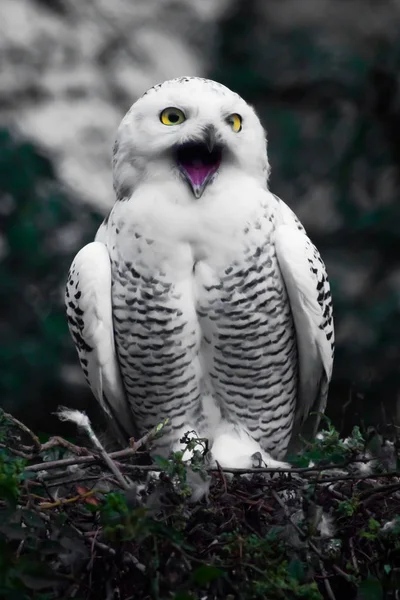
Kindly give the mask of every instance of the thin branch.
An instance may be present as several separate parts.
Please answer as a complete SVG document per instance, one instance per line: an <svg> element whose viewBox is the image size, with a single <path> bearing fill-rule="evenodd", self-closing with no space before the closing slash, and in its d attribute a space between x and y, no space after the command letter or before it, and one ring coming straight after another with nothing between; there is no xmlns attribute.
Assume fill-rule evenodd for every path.
<svg viewBox="0 0 400 600"><path fill-rule="evenodd" d="M224 491L226 495L228 490L226 478L224 473L223 470L218 462L217 463L217 468L222 482L224 487Z"/></svg>
<svg viewBox="0 0 400 600"><path fill-rule="evenodd" d="M359 496L361 500L364 507L366 507L371 504L378 499L383 497L388 494L398 491L400 488L400 483L390 484L382 486L378 486L370 490L366 490L362 492Z"/></svg>
<svg viewBox="0 0 400 600"><path fill-rule="evenodd" d="M323 576L323 582L326 590L327 596L328 596L330 600L336 600L336 598L333 591L328 578L326 570L323 562L320 558L319 561L321 572Z"/></svg>
<svg viewBox="0 0 400 600"><path fill-rule="evenodd" d="M342 465L329 465L321 467L289 468L257 468L231 468L205 467L205 472L220 472L220 468L225 473L237 475L246 474L310 474L323 472L329 470L342 469L354 463L350 462ZM87 465L94 464L99 462L99 458L91 453L86 456L63 459L55 461L47 461L29 466L25 469L30 472L47 471L53 469L76 465ZM107 455L113 459L125 459L134 456L139 448L146 444L148 440L154 436L154 429L128 448L109 453ZM324 482L348 480L356 481L369 479L373 480L379 477L399 477L399 471L392 471L394 472L383 473L375 475L357 476L344 476L322 479L318 479L318 482ZM128 467L143 471L148 471L161 472L163 469L154 465L125 465Z"/></svg>
<svg viewBox="0 0 400 600"><path fill-rule="evenodd" d="M79 494L71 498L61 498L52 502L42 502L38 505L40 509L51 509L56 507L60 507L65 505L77 502L93 496L96 492L95 490L91 490L83 494Z"/></svg>
<svg viewBox="0 0 400 600"><path fill-rule="evenodd" d="M1 443L0 444L0 448L5 449L14 455L27 460L31 460L35 456L31 454L28 454L25 452L17 450L5 444Z"/></svg>
<svg viewBox="0 0 400 600"><path fill-rule="evenodd" d="M62 468L75 465L87 465L94 464L99 462L99 457L89 453L87 456L75 457L53 461L46 461L28 466L26 470L30 472L47 471L53 469ZM132 442L129 448L113 452L107 455L113 459L123 459L131 457L135 455L139 449L156 436L160 432L160 428L158 425L137 441ZM156 470L158 469L153 467L148 470ZM137 467L140 469L143 467L139 466Z"/></svg>
<svg viewBox="0 0 400 600"><path fill-rule="evenodd" d="M123 489L128 490L130 489L130 485L122 474L118 467L114 462L105 449L96 434L87 415L83 412L66 408L60 408L57 414L61 420L74 422L77 426L85 431L94 446L99 453L105 463L113 474L120 485Z"/></svg>
<svg viewBox="0 0 400 600"><path fill-rule="evenodd" d="M42 444L40 452L46 451L55 447L59 447L60 446L65 448L76 455L89 454L88 448L78 446L59 436L52 436L46 443Z"/></svg>
<svg viewBox="0 0 400 600"><path fill-rule="evenodd" d="M0 417L3 416L9 421L13 423L16 427L28 435L32 440L33 444L36 449L36 453L39 453L41 449L41 443L39 439L27 426L17 419L10 414L5 412L1 410L0 413Z"/></svg>
<svg viewBox="0 0 400 600"><path fill-rule="evenodd" d="M303 538L304 534L300 528L292 519L288 512L287 507L275 491L271 489L271 494L283 510L286 517L290 523L294 528L298 534ZM306 540L309 546L315 553L322 562L324 559L323 555L313 542L309 539ZM350 580L350 576L337 566L338 565L333 564L332 567L336 572L347 580Z"/></svg>
<svg viewBox="0 0 400 600"><path fill-rule="evenodd" d="M353 537L350 537L349 542L350 553L352 561L353 566L356 573L359 574L359 569L357 559L355 553Z"/></svg>

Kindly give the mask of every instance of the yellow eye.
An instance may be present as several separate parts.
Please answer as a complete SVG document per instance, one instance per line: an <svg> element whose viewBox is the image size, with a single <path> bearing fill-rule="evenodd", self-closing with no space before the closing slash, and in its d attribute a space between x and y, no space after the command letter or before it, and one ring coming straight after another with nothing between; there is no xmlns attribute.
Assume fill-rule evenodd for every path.
<svg viewBox="0 0 400 600"><path fill-rule="evenodd" d="M168 107L163 110L160 115L160 121L165 125L169 126L176 125L180 124L186 120L184 113L180 109L172 107Z"/></svg>
<svg viewBox="0 0 400 600"><path fill-rule="evenodd" d="M232 129L235 133L240 132L242 128L242 119L240 115L235 113L230 115L227 119L227 121L230 125Z"/></svg>

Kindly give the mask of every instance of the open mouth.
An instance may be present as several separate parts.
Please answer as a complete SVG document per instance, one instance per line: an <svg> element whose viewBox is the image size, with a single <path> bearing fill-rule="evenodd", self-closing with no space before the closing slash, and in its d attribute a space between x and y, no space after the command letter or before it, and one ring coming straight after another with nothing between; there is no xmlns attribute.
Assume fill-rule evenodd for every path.
<svg viewBox="0 0 400 600"><path fill-rule="evenodd" d="M192 143L190 142L179 147L177 151L177 161L179 168L190 185L196 198L200 198L206 186L219 167L222 159L222 148L218 146L214 146L210 151L206 143Z"/></svg>

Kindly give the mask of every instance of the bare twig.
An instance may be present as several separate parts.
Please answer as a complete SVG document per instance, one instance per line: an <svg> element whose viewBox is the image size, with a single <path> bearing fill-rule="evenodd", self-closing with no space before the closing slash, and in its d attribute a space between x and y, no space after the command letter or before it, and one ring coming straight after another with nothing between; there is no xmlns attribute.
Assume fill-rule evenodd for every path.
<svg viewBox="0 0 400 600"><path fill-rule="evenodd" d="M357 559L355 553L353 537L350 537L349 542L350 553L352 561L353 566L356 573L358 574L359 572L358 564Z"/></svg>
<svg viewBox="0 0 400 600"><path fill-rule="evenodd" d="M59 468L63 468L75 465L87 465L94 464L99 462L99 457L89 453L87 456L74 457L52 461L46 461L27 467L27 471L32 472L46 471ZM129 458L135 455L139 449L158 434L160 430L160 426L157 426L137 441L134 441L130 447L125 449L109 453L108 456L113 459L122 459ZM149 467L149 469L154 471L161 470L156 467ZM136 468L145 470L141 465Z"/></svg>
<svg viewBox="0 0 400 600"><path fill-rule="evenodd" d="M89 454L88 448L78 446L59 436L52 436L46 443L42 444L40 452L46 451L52 448L59 446L63 447L67 449L71 452L79 456L83 454Z"/></svg>
<svg viewBox="0 0 400 600"><path fill-rule="evenodd" d="M224 487L224 491L226 495L227 492L227 483L225 475L219 463L217 461L217 468L220 475L220 477Z"/></svg>
<svg viewBox="0 0 400 600"><path fill-rule="evenodd" d="M34 446L36 450L36 453L39 453L41 449L41 443L39 439L27 426L17 419L10 414L5 412L1 410L0 415L5 417L9 421L19 429L28 435L32 440Z"/></svg>
<svg viewBox="0 0 400 600"><path fill-rule="evenodd" d="M304 535L302 531L298 526L292 519L292 518L289 514L286 506L278 495L274 490L271 490L271 494L283 510L286 517L290 523L301 537ZM315 553L322 562L324 559L323 555L313 542L309 539L306 540L309 546ZM336 565L332 565L332 567L336 572L347 580L350 580L350 576L341 569Z"/></svg>
<svg viewBox="0 0 400 600"><path fill-rule="evenodd" d="M323 472L329 470L345 468L345 465L330 465L322 467L290 468L230 468L206 467L204 470L208 472L220 472L221 469L224 473L239 475L244 474L280 474L304 474L304 475ZM53 461L46 461L27 467L27 471L36 472L44 470L46 471L59 468L76 465L87 465L94 464L99 462L99 457L89 453L87 456L75 457ZM134 456L139 448L146 444L149 439L154 436L154 429L128 448L109 453L107 455L113 459L126 459ZM368 480L366 479L375 480L373 475L360 476L356 475L352 476L346 475L341 476L318 479L318 483L350 480L355 481ZM154 465L126 465L127 468L132 468L143 471L148 471L161 472L163 469ZM376 474L375 478L380 477L385 478L399 476L399 471ZM312 479L307 481L314 482Z"/></svg>
<svg viewBox="0 0 400 600"><path fill-rule="evenodd" d="M15 449L6 444L0 443L0 448L6 449L6 450L14 455L27 460L31 460L34 456L34 455L18 450Z"/></svg>
<svg viewBox="0 0 400 600"><path fill-rule="evenodd" d="M110 470L112 472L122 488L126 490L130 490L130 486L126 479L122 474L118 467L110 457L101 443L92 427L89 419L85 413L75 410L65 409L64 408L59 410L58 415L61 420L74 422L85 431L93 444Z"/></svg>
<svg viewBox="0 0 400 600"><path fill-rule="evenodd" d="M96 492L95 490L91 490L83 494L79 494L71 498L61 498L52 502L42 502L38 505L40 509L51 509L56 507L60 507L65 505L75 503L90 497L94 495Z"/></svg>
<svg viewBox="0 0 400 600"><path fill-rule="evenodd" d="M396 491L400 489L400 483L395 483L393 484L389 484L380 486L376 486L371 489L365 490L359 493L359 498L364 501L364 504L366 504L365 500L370 497L376 495L383 495L387 493Z"/></svg>
<svg viewBox="0 0 400 600"><path fill-rule="evenodd" d="M328 596L330 600L336 600L336 598L333 591L328 578L326 570L323 562L320 558L319 561L321 572L323 576L323 580L327 595Z"/></svg>
<svg viewBox="0 0 400 600"><path fill-rule="evenodd" d="M93 482L98 483L105 482L110 483L113 485L117 485L115 479L110 476L90 475L84 475L86 476L81 476L74 479L67 479L69 480L62 479L58 481L47 483L48 488L56 487L64 485L70 485L78 483L82 483L86 484L90 481L95 481ZM28 480L27 484L31 484L32 482ZM33 482L40 486L42 484L35 482Z"/></svg>
<svg viewBox="0 0 400 600"><path fill-rule="evenodd" d="M33 447L31 446L21 445L19 450L12 448L8 445L0 444L0 447L5 448L12 453L28 460L31 460L40 453L59 446L66 448L71 452L78 455L84 454L88 454L88 450L86 448L78 446L59 436L53 436L46 442L42 444L37 436L24 424L10 414L3 411L0 414L3 416L15 426L29 436L33 442Z"/></svg>

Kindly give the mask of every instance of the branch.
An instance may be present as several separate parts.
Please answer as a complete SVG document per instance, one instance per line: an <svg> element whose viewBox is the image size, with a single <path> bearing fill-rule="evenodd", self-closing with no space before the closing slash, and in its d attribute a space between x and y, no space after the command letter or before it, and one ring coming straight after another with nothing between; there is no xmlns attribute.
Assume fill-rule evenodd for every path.
<svg viewBox="0 0 400 600"><path fill-rule="evenodd" d="M53 436L46 442L42 444L37 436L24 424L10 414L5 412L0 409L0 417L2 416L11 423L30 437L33 442L33 448L29 446L21 445L22 450L17 450L9 447L8 445L1 443L0 447L6 449L17 456L30 460L42 452L46 451L55 447L60 446L67 449L71 452L78 455L84 454L88 454L88 450L86 448L78 446L59 436Z"/></svg>
<svg viewBox="0 0 400 600"><path fill-rule="evenodd" d="M132 486L128 482L112 459L107 453L97 436L91 425L90 421L86 414L77 410L71 410L66 408L59 410L58 415L61 420L74 422L80 428L84 429L92 443L99 452L104 461L119 483L121 487L127 491Z"/></svg>
<svg viewBox="0 0 400 600"><path fill-rule="evenodd" d="M75 457L53 461L46 461L29 466L25 469L30 472L36 472L44 470L48 470L66 467L74 465L91 465L99 462L99 457L89 453L87 456ZM160 430L160 425L158 425L141 438L131 444L129 448L113 452L107 455L113 459L124 459L135 455L139 449L158 434ZM153 468L152 466L151 470L157 470L161 471L161 469ZM142 467L138 465L138 469L142 469Z"/></svg>
<svg viewBox="0 0 400 600"><path fill-rule="evenodd" d="M42 446L40 441L38 437L25 425L17 419L10 414L0 409L0 417L2 416L11 422L19 429L28 435L32 439L34 447L36 448L36 454L40 452Z"/></svg>
<svg viewBox="0 0 400 600"><path fill-rule="evenodd" d="M304 533L292 519L292 518L288 513L287 507L275 491L271 489L271 494L283 510L285 515L289 522L300 536L303 537ZM309 546L315 553L321 561L325 560L321 552L311 540L307 538L307 542ZM351 580L350 576L337 566L338 565L333 564L332 567L337 573L349 581Z"/></svg>

